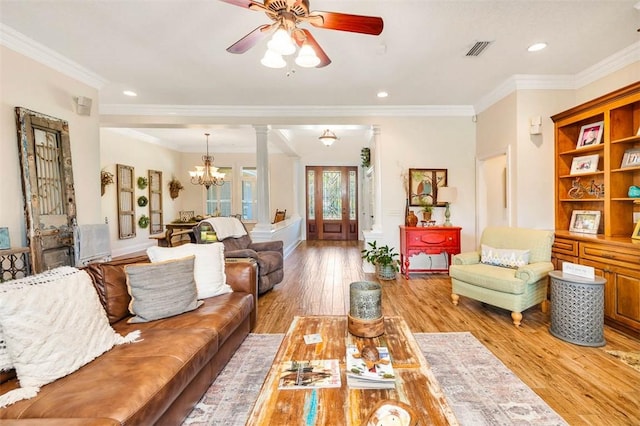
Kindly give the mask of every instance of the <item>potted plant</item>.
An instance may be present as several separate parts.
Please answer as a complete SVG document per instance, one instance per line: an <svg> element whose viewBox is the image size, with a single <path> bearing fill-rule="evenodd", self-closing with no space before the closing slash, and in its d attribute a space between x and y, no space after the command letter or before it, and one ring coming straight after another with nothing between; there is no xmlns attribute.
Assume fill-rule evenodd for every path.
<svg viewBox="0 0 640 426"><path fill-rule="evenodd" d="M430 221L431 219L432 212L433 206L425 201L424 201L422 202L421 203L421 209L423 216L423 220L426 221Z"/></svg>
<svg viewBox="0 0 640 426"><path fill-rule="evenodd" d="M110 185L114 183L114 175L106 170L102 170L101 173L101 195L104 195L106 186Z"/></svg>
<svg viewBox="0 0 640 426"><path fill-rule="evenodd" d="M184 189L184 188L180 181L173 177L169 183L170 195L172 199L174 199L178 197L179 193L180 190Z"/></svg>
<svg viewBox="0 0 640 426"><path fill-rule="evenodd" d="M391 248L387 245L378 247L376 240L368 243L368 248L361 250L362 258L375 266L377 277L383 280L391 280L396 278L396 274L399 270L398 259L399 254L395 252L395 248Z"/></svg>

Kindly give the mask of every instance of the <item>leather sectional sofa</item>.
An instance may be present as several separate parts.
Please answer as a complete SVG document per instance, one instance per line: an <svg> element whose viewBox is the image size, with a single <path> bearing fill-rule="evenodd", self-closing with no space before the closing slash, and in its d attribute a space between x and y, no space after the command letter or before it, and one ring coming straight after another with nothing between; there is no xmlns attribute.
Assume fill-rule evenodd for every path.
<svg viewBox="0 0 640 426"><path fill-rule="evenodd" d="M91 265L87 268L113 328L122 335L141 329L141 341L115 347L73 373L42 387L37 397L17 402L0 410L0 425L43 425L179 425L193 408L254 326L257 312L257 266L254 261L228 259L225 268L228 283L234 292L206 299L198 309L172 317L140 324L127 324L129 300L123 266L129 263L149 262L145 255L121 260ZM3 374L0 385L0 394L16 388L18 384L15 375Z"/></svg>

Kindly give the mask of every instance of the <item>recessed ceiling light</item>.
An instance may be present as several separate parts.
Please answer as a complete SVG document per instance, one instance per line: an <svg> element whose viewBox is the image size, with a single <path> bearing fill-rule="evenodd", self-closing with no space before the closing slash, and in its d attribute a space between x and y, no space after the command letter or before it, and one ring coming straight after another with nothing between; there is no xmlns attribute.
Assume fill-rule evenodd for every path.
<svg viewBox="0 0 640 426"><path fill-rule="evenodd" d="M137 93L130 90L127 90L123 91L123 94L127 96L133 97L137 96Z"/></svg>
<svg viewBox="0 0 640 426"><path fill-rule="evenodd" d="M388 92L384 91L381 91L377 93L377 97L380 98L385 98L389 96Z"/></svg>
<svg viewBox="0 0 640 426"><path fill-rule="evenodd" d="M540 51L541 50L547 47L547 43L543 42L538 42L540 43L531 44L533 45L529 46L527 50L530 52Z"/></svg>

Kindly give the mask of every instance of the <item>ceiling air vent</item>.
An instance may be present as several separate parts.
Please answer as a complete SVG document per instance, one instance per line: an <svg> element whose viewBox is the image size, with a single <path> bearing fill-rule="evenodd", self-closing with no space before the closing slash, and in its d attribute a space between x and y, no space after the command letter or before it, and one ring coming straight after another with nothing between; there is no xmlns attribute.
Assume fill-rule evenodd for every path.
<svg viewBox="0 0 640 426"><path fill-rule="evenodd" d="M466 54L465 56L478 56L492 43L489 41L478 41L480 42L476 42Z"/></svg>

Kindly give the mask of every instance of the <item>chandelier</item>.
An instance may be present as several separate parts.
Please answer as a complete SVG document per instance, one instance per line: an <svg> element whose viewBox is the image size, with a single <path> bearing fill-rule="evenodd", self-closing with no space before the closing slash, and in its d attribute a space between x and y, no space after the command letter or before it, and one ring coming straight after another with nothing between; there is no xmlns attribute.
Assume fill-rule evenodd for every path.
<svg viewBox="0 0 640 426"><path fill-rule="evenodd" d="M195 166L196 171L189 171L191 178L191 183L195 185L203 185L208 190L213 185L222 186L224 182L225 173L218 172L218 168L213 166L213 156L209 155L209 148L208 141L210 134L205 132L206 140L206 155L201 156L204 163L204 166Z"/></svg>
<svg viewBox="0 0 640 426"><path fill-rule="evenodd" d="M327 128L319 138L320 141L326 146L331 146L338 138L335 134L328 129Z"/></svg>

